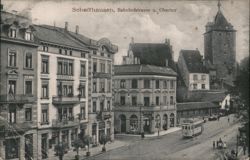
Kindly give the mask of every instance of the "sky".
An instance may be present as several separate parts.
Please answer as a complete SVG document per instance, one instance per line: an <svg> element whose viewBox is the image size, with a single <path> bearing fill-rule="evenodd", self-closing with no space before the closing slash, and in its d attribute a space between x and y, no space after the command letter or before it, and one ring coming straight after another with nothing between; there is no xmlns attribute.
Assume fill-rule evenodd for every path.
<svg viewBox="0 0 250 160"><path fill-rule="evenodd" d="M128 48L133 36L135 43L164 43L165 39L169 39L174 51L174 60L177 61L180 49L198 49L203 56L204 54L204 39L203 35L205 31L205 26L207 22L213 21L218 9L217 4L218 0L165 0L148 1L114 0L97 0L93 1L87 0L42 0L14 0L1 0L5 11L12 12L14 9L19 14L24 14L28 11L30 11L33 23L40 24L55 25L59 27L64 27L66 20L69 24L69 30L75 31L75 26L79 24L79 32L84 35L92 39L98 40L104 37L108 38L112 43L118 46L119 50L115 57L115 64L121 64L122 60L122 56L127 55ZM236 58L238 62L249 55L249 0L221 0L221 8L222 12L226 18L234 27L237 31L236 36ZM108 9L112 9L116 12L75 12L72 10L80 8ZM150 9L150 12L117 12L117 8L131 8ZM165 12L159 12L163 8ZM168 9L173 11L166 11ZM153 12L154 10L158 12Z"/></svg>

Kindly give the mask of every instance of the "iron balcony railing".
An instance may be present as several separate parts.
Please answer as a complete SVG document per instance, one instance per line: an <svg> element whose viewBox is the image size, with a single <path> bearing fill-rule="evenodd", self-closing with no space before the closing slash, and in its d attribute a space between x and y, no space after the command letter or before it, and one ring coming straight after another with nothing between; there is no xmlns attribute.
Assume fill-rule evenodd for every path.
<svg viewBox="0 0 250 160"><path fill-rule="evenodd" d="M67 127L71 127L74 126L79 125L79 120L78 118L70 117L68 119L64 119L62 120L56 119L52 120L52 127L59 128Z"/></svg>
<svg viewBox="0 0 250 160"><path fill-rule="evenodd" d="M16 94L18 95L0 95L0 103L25 103L32 102L36 101L36 98L32 95Z"/></svg>
<svg viewBox="0 0 250 160"><path fill-rule="evenodd" d="M83 97L78 98L80 97L78 96L53 96L52 99L52 103L55 104L74 104L79 103L81 98L85 98Z"/></svg>

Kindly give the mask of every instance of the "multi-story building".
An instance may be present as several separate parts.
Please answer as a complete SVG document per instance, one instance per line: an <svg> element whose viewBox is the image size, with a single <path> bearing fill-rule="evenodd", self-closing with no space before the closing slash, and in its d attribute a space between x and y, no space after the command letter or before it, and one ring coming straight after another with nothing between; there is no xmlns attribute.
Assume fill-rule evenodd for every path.
<svg viewBox="0 0 250 160"><path fill-rule="evenodd" d="M86 58L89 51L85 46L71 38L67 33L68 31L68 25L66 22L65 28L61 28L53 26L41 25L34 25L36 39L39 44L36 63L37 65L37 84L39 89L37 103L38 149L38 156L41 159L46 159L50 155L54 155L55 151L54 149L57 144L62 143L66 148L71 149L74 141L78 138L82 139L84 135L88 134L87 128L88 120L88 96L87 92L88 84L88 58Z"/></svg>
<svg viewBox="0 0 250 160"><path fill-rule="evenodd" d="M213 83L221 84L222 82L227 84L232 85L236 75L236 65L237 67L236 60L236 31L231 23L230 24L224 16L221 10L221 4L219 0L218 7L218 11L213 22L208 22L206 26L206 31L204 34L204 54L207 66L211 71L211 79L213 79Z"/></svg>
<svg viewBox="0 0 250 160"><path fill-rule="evenodd" d="M197 50L181 50L179 55L178 62L178 70L180 74L180 75L189 91L205 90L209 90L209 73L203 64L202 56L201 56L199 51Z"/></svg>
<svg viewBox="0 0 250 160"><path fill-rule="evenodd" d="M138 64L131 64L127 65L121 65L115 66L114 88L115 96L115 105L114 109L115 113L115 133L129 133L133 134L146 133L153 133L159 131L166 130L171 127L175 127L176 123L176 73L171 68L167 67L163 67L150 65Z"/></svg>
<svg viewBox="0 0 250 160"><path fill-rule="evenodd" d="M33 159L37 159L37 133L36 129L37 125L37 109L36 105L37 101L37 67L36 62L38 45L34 43L34 37L33 35L34 29L31 25L31 20L25 17L16 14L3 11L1 6L1 33L0 76L0 159Z"/></svg>
<svg viewBox="0 0 250 160"><path fill-rule="evenodd" d="M114 54L118 51L118 47L110 42L107 38L103 38L97 41L91 39L79 34L79 28L80 27L76 26L76 32L68 32L74 39L78 41L82 44L86 46L90 51L88 58L89 62L88 63L88 86L89 84L88 93L88 99L89 105L88 103L89 117L89 134L92 138L94 146L95 145L99 144L102 135L107 135L109 140L114 140L114 124L113 101L113 93L112 88L113 80L113 76L114 70L113 72Z"/></svg>

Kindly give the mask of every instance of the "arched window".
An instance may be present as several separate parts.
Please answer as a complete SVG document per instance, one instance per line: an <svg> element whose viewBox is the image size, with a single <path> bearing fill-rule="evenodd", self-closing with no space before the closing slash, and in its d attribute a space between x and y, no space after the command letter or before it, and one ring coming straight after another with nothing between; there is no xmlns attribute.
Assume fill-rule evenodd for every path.
<svg viewBox="0 0 250 160"><path fill-rule="evenodd" d="M163 117L163 129L166 130L168 129L168 118L167 114L164 114Z"/></svg>
<svg viewBox="0 0 250 160"><path fill-rule="evenodd" d="M175 121L175 117L174 113L171 113L170 116L170 127L174 127Z"/></svg>
<svg viewBox="0 0 250 160"><path fill-rule="evenodd" d="M138 119L136 115L132 115L130 118L130 132L134 133L138 131Z"/></svg>

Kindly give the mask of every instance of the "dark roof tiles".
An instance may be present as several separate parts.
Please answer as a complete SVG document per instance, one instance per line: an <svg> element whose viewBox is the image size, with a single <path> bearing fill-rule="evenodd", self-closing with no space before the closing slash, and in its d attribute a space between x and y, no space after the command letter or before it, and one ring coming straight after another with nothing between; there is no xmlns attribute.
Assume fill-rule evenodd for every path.
<svg viewBox="0 0 250 160"><path fill-rule="evenodd" d="M166 66L166 59L168 59L168 65L172 68L174 67L172 54L172 50L170 45L166 43L131 43L130 45L130 49L133 52L134 56L140 59L140 63L142 64L146 64L160 66Z"/></svg>
<svg viewBox="0 0 250 160"><path fill-rule="evenodd" d="M140 65L136 64L138 65L117 65L114 67L115 73L115 75L162 75L173 76L177 76L176 72L174 72L171 68L167 67L162 67L150 65Z"/></svg>
<svg viewBox="0 0 250 160"><path fill-rule="evenodd" d="M202 56L201 56L199 51L197 50L181 50L180 52L183 57L186 64L187 68L190 73L208 73L208 72L204 65L203 64L202 60Z"/></svg>

